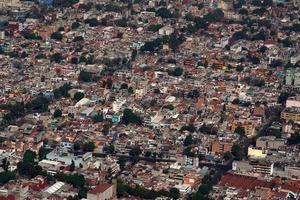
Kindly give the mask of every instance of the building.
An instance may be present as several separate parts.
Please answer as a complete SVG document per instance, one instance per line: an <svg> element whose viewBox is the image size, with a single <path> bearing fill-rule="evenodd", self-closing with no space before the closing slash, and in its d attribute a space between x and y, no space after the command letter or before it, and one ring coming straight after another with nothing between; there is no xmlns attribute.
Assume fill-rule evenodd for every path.
<svg viewBox="0 0 300 200"><path fill-rule="evenodd" d="M159 32L160 35L170 35L174 32L174 28L166 26L161 28L160 28L158 32Z"/></svg>
<svg viewBox="0 0 300 200"><path fill-rule="evenodd" d="M87 199L90 200L105 200L112 199L115 195L115 186L110 184L105 183L97 185L94 189L90 190L87 194Z"/></svg>
<svg viewBox="0 0 300 200"><path fill-rule="evenodd" d="M0 0L0 8L4 8L17 6L19 4L19 0Z"/></svg>
<svg viewBox="0 0 300 200"><path fill-rule="evenodd" d="M211 151L218 154L219 153L223 153L232 151L231 150L232 144L230 142L218 140L216 140L212 142L211 147Z"/></svg>
<svg viewBox="0 0 300 200"><path fill-rule="evenodd" d="M281 113L281 118L286 120L287 121L291 120L292 121L296 122L300 122L300 109L298 108L292 107L294 108L288 108L284 109Z"/></svg>
<svg viewBox="0 0 300 200"><path fill-rule="evenodd" d="M299 61L300 61L300 53L293 55L290 59L290 63L294 65Z"/></svg>
<svg viewBox="0 0 300 200"><path fill-rule="evenodd" d="M280 149L278 148L282 147L286 145L286 140L284 139L277 138L274 136L263 136L265 137L261 137L256 140L256 147L262 149Z"/></svg>
<svg viewBox="0 0 300 200"><path fill-rule="evenodd" d="M273 175L274 169L274 165L275 164L266 162L258 161L234 161L232 164L232 171L239 174L246 174L255 176L268 175Z"/></svg>
<svg viewBox="0 0 300 200"><path fill-rule="evenodd" d="M285 84L288 86L299 87L300 85L300 73L299 69L291 69L293 70L288 70L286 71Z"/></svg>
<svg viewBox="0 0 300 200"><path fill-rule="evenodd" d="M266 157L267 156L267 152L266 150L261 148L255 147L250 146L249 148L248 146L248 156L252 158L256 158L261 159Z"/></svg>
<svg viewBox="0 0 300 200"><path fill-rule="evenodd" d="M286 102L286 107L298 107L299 109L300 105L300 96L295 96L297 97L289 97Z"/></svg>

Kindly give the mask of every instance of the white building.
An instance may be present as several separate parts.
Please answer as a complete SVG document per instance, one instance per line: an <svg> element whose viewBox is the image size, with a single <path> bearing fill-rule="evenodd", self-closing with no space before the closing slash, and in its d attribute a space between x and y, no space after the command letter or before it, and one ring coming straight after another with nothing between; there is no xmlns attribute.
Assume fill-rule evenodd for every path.
<svg viewBox="0 0 300 200"><path fill-rule="evenodd" d="M119 112L124 104L126 103L126 99L120 99L122 98L118 99L115 101L114 101L112 106L113 112Z"/></svg>
<svg viewBox="0 0 300 200"><path fill-rule="evenodd" d="M170 35L174 32L174 28L166 26L165 26L161 28L160 28L158 32L159 32L159 35Z"/></svg>

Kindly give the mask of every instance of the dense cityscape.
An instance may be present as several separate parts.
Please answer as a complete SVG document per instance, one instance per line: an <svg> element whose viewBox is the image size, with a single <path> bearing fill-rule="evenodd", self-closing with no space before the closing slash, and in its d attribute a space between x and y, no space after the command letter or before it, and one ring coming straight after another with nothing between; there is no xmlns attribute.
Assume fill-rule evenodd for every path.
<svg viewBox="0 0 300 200"><path fill-rule="evenodd" d="M300 0L292 0L30 0L0 0L0 200L37 200L41 199L62 200L111 200L115 199L132 200L152 199L161 200L176 199L199 200L300 200Z"/></svg>

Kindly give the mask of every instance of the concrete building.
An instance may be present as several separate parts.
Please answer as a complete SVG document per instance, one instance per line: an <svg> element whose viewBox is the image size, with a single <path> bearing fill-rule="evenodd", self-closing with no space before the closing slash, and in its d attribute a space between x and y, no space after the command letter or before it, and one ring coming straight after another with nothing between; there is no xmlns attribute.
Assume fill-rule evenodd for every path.
<svg viewBox="0 0 300 200"><path fill-rule="evenodd" d="M281 147L286 145L286 140L284 139L277 138L274 136L263 136L265 137L261 137L256 140L256 146L257 148L266 149L279 149Z"/></svg>
<svg viewBox="0 0 300 200"><path fill-rule="evenodd" d="M298 69L294 69L290 70L287 70L285 79L285 83L287 86L291 86L298 87L300 86L300 70Z"/></svg>
<svg viewBox="0 0 300 200"><path fill-rule="evenodd" d="M17 6L19 4L19 0L0 0L0 9L4 8Z"/></svg>
<svg viewBox="0 0 300 200"><path fill-rule="evenodd" d="M263 162L259 161L234 161L232 164L232 169L235 173L246 174L250 174L255 176L266 175L273 175L274 169L274 164L272 163Z"/></svg>
<svg viewBox="0 0 300 200"><path fill-rule="evenodd" d="M215 153L224 153L229 151L230 153L232 145L232 144L228 142L224 141L216 140L212 142L211 147L211 151Z"/></svg>
<svg viewBox="0 0 300 200"><path fill-rule="evenodd" d="M251 158L256 158L261 159L266 157L267 155L267 151L264 149L258 147L254 147L250 146L249 148L248 146L248 156Z"/></svg>
<svg viewBox="0 0 300 200"><path fill-rule="evenodd" d="M294 55L290 58L290 63L294 65L299 61L300 61L300 53L298 53Z"/></svg>
<svg viewBox="0 0 300 200"><path fill-rule="evenodd" d="M292 121L296 122L300 122L300 109L298 108L288 108L284 109L281 113L281 118L286 120L287 121L291 120Z"/></svg>
<svg viewBox="0 0 300 200"><path fill-rule="evenodd" d="M90 200L105 200L112 199L115 195L115 186L110 184L105 183L97 185L94 189L90 190L87 194L87 199Z"/></svg>

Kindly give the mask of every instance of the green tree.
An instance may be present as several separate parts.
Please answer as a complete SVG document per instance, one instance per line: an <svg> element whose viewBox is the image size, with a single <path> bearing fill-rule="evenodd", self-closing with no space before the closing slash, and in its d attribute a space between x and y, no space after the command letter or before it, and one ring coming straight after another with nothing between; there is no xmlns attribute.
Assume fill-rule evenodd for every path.
<svg viewBox="0 0 300 200"><path fill-rule="evenodd" d="M62 115L62 111L60 109L56 109L54 112L53 117L56 118L60 118Z"/></svg>
<svg viewBox="0 0 300 200"><path fill-rule="evenodd" d="M55 53L51 55L50 60L52 62L60 63L63 59L62 55L59 53Z"/></svg>
<svg viewBox="0 0 300 200"><path fill-rule="evenodd" d="M113 154L115 152L115 148L113 144L111 144L109 145L104 147L103 151L104 149L104 153L105 152L109 154Z"/></svg>
<svg viewBox="0 0 300 200"><path fill-rule="evenodd" d="M238 126L235 130L234 132L239 135L243 137L245 136L245 131L244 127L240 126Z"/></svg>
<svg viewBox="0 0 300 200"><path fill-rule="evenodd" d="M72 173L75 169L75 163L73 159L69 167L69 169Z"/></svg>
<svg viewBox="0 0 300 200"><path fill-rule="evenodd" d="M225 161L231 160L233 156L231 153L232 152L225 152L223 157Z"/></svg>
<svg viewBox="0 0 300 200"><path fill-rule="evenodd" d="M159 8L156 12L156 15L161 17L162 18L172 18L173 16L173 14L169 11L171 10L166 9L168 8L163 7Z"/></svg>
<svg viewBox="0 0 300 200"><path fill-rule="evenodd" d="M179 130L182 131L188 131L192 133L196 131L196 127L192 124L188 124L190 125L185 125Z"/></svg>
<svg viewBox="0 0 300 200"><path fill-rule="evenodd" d="M130 156L137 157L142 153L142 151L139 146L136 146L132 148L129 153Z"/></svg>
<svg viewBox="0 0 300 200"><path fill-rule="evenodd" d="M151 151L146 151L144 155L146 157L150 157L152 153Z"/></svg>
<svg viewBox="0 0 300 200"><path fill-rule="evenodd" d="M81 146L79 142L75 142L73 146L73 150L75 151L79 151L81 147Z"/></svg>
<svg viewBox="0 0 300 200"><path fill-rule="evenodd" d="M174 110L174 106L171 104L169 104L165 106L163 107L169 110Z"/></svg>
<svg viewBox="0 0 300 200"><path fill-rule="evenodd" d="M81 36L76 36L73 40L73 42L77 42L84 41L84 38Z"/></svg>
<svg viewBox="0 0 300 200"><path fill-rule="evenodd" d="M171 76L179 77L180 76L183 74L183 69L180 67L176 67L175 69L167 71L169 72L167 73Z"/></svg>
<svg viewBox="0 0 300 200"><path fill-rule="evenodd" d="M189 136L188 134L184 140L184 146L188 146L194 143L194 142L193 138L191 134L189 134Z"/></svg>
<svg viewBox="0 0 300 200"><path fill-rule="evenodd" d="M77 101L80 101L83 97L84 99L84 93L80 92L76 92L74 95L73 99Z"/></svg>
<svg viewBox="0 0 300 200"><path fill-rule="evenodd" d="M159 89L157 88L155 88L153 92L155 93L153 94L160 94L161 93Z"/></svg>
<svg viewBox="0 0 300 200"><path fill-rule="evenodd" d="M127 19L123 17L123 18L115 20L114 22L116 26L121 27L126 27L127 25Z"/></svg>
<svg viewBox="0 0 300 200"><path fill-rule="evenodd" d="M40 161L41 160L46 159L46 155L52 151L51 149L48 149L43 146L39 149L38 156Z"/></svg>
<svg viewBox="0 0 300 200"><path fill-rule="evenodd" d="M240 145L236 144L235 143L232 147L231 152L235 159L240 160L242 160L244 154L244 150L243 149Z"/></svg>
<svg viewBox="0 0 300 200"><path fill-rule="evenodd" d="M118 161L117 162L119 165L121 170L123 170L125 168L127 160L125 157L119 157Z"/></svg>
<svg viewBox="0 0 300 200"><path fill-rule="evenodd" d="M61 39L62 41L63 35L59 32L55 32L51 34L51 39L58 40L60 41Z"/></svg>
<svg viewBox="0 0 300 200"><path fill-rule="evenodd" d="M87 142L89 143L85 143L83 147L83 151L86 152L93 152L95 148L95 144L92 142Z"/></svg>
<svg viewBox="0 0 300 200"><path fill-rule="evenodd" d="M101 113L97 113L97 114L92 117L92 118L95 123L102 122L103 122L104 118L103 120L103 114Z"/></svg>
<svg viewBox="0 0 300 200"><path fill-rule="evenodd" d="M169 197L171 197L173 199L179 199L180 197L180 191L176 188L171 188L169 191Z"/></svg>
<svg viewBox="0 0 300 200"><path fill-rule="evenodd" d="M190 147L186 147L183 152L183 154L189 157L195 157L195 153L193 151L192 153L192 148Z"/></svg>
<svg viewBox="0 0 300 200"><path fill-rule="evenodd" d="M71 26L72 29L74 30L80 27L80 23L76 21L77 22L73 22Z"/></svg>
<svg viewBox="0 0 300 200"><path fill-rule="evenodd" d="M37 157L36 152L32 151L28 149L29 150L26 150L23 156L23 162L34 163L36 158Z"/></svg>
<svg viewBox="0 0 300 200"><path fill-rule="evenodd" d="M131 124L135 124L140 125L142 124L142 120L139 116L134 113L133 112L131 109L125 109L123 113L123 115L122 120L123 124L128 125L131 123Z"/></svg>
<svg viewBox="0 0 300 200"><path fill-rule="evenodd" d="M8 170L10 163L7 159L6 157L2 159L2 163L1 167L2 167L4 171L8 171Z"/></svg>
<svg viewBox="0 0 300 200"><path fill-rule="evenodd" d="M5 184L11 180L15 179L15 174L14 172L4 171L5 172L1 172L0 175L0 185L4 185Z"/></svg>

